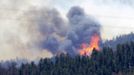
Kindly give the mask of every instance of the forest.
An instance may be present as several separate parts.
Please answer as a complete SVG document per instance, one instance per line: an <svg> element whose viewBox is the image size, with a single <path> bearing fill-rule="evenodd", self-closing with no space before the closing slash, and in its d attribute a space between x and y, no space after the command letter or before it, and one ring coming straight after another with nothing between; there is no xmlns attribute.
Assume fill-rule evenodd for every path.
<svg viewBox="0 0 134 75"><path fill-rule="evenodd" d="M0 75L134 75L134 0L0 0L0 60Z"/></svg>
<svg viewBox="0 0 134 75"><path fill-rule="evenodd" d="M7 67L9 68L4 68L0 63L0 75L134 75L134 42L128 42L121 44L119 44L117 45L116 50L112 50L112 48L107 47L103 47L101 51L99 51L93 50L92 55L90 56L82 56L78 55L74 56L70 56L69 54L61 54L56 56L52 58L45 58L40 59L38 64L34 64L36 63L34 62L29 63L21 64L21 66L17 67L16 68L17 64L18 63L12 62L12 64Z"/></svg>

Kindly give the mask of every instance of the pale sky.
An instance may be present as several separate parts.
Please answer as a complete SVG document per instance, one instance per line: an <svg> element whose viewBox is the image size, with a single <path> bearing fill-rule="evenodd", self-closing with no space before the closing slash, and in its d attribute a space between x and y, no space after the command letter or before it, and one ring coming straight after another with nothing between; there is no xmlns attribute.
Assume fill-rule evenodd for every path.
<svg viewBox="0 0 134 75"><path fill-rule="evenodd" d="M56 5L56 7L63 11L67 12L70 8L71 7L76 5L77 6L83 7L81 8L85 9L86 13L94 17L101 23L102 27L102 38L106 40L107 39L112 39L112 38L117 36L120 35L127 34L131 32L134 32L134 1L132 0L55 0L54 2Z"/></svg>
<svg viewBox="0 0 134 75"><path fill-rule="evenodd" d="M61 13L64 18L69 9L73 6L79 6L83 8L85 10L86 14L90 15L100 22L100 23L102 26L101 32L102 36L101 36L104 40L109 39L111 39L119 35L127 34L131 32L134 32L134 1L132 0L0 0L0 60L9 59L19 57L25 57L25 58L34 56L33 60L34 59L37 57L42 57L40 56L47 57L52 56L52 54L46 51L39 52L36 50L37 48L32 49L27 46L30 42L30 45L35 38L33 39L31 39L31 35L27 32L27 27L20 24L20 17L23 13L25 11L32 7L40 8L44 7L51 8L56 8ZM29 49L31 50L35 50L33 51L29 51ZM37 53L37 54L35 57L34 54ZM17 50L20 49L20 51ZM22 56L19 55L21 54Z"/></svg>

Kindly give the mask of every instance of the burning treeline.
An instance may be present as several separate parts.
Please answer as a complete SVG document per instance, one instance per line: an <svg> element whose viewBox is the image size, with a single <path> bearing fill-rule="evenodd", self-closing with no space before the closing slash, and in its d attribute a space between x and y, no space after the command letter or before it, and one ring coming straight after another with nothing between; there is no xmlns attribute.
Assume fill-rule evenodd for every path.
<svg viewBox="0 0 134 75"><path fill-rule="evenodd" d="M33 29L41 35L42 36L37 38L42 40L39 41L37 40L38 47L43 50L47 50L54 54L56 54L59 52L69 53L71 55L79 54L82 55L89 55L95 47L96 50L100 50L99 45L101 41L100 32L100 24L94 19L90 16L86 14L85 13L83 9L79 7L72 7L67 14L67 20L64 20L61 16L59 12L55 9L43 9L35 10L31 12L31 11L26 12L26 15L27 13L29 17L27 17L27 18L29 22L28 24L35 27L35 28L31 29L33 30ZM33 15L35 16L32 16Z"/></svg>
<svg viewBox="0 0 134 75"><path fill-rule="evenodd" d="M99 44L100 40L100 36L99 38L98 34L93 34L95 35L91 36L91 40L89 44L83 43L82 44L82 49L80 51L80 55L87 55L87 56L91 55L91 54L94 49L99 51L100 49Z"/></svg>

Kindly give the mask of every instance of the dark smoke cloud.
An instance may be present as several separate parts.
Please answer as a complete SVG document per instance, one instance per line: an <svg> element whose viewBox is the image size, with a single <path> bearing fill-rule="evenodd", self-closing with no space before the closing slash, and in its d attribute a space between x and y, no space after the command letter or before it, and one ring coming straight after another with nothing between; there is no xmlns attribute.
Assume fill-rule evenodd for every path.
<svg viewBox="0 0 134 75"><path fill-rule="evenodd" d="M81 47L79 46L83 43L89 43L90 41L91 36L96 33L96 34L100 35L100 24L91 17L85 14L84 10L82 8L78 7L72 7L68 13L67 15L69 22L69 26L70 28L67 34L67 39L70 44L68 44L66 48L68 48L65 50L69 50L69 53L77 53L79 48Z"/></svg>
<svg viewBox="0 0 134 75"><path fill-rule="evenodd" d="M90 37L95 33L100 34L100 24L96 21L90 16L86 15L83 10L84 9L82 9L78 7L72 7L69 12L67 16L68 17L71 29L71 30L68 34L68 39L72 39L72 41L77 42L81 42L79 43L85 42L89 42Z"/></svg>
<svg viewBox="0 0 134 75"><path fill-rule="evenodd" d="M62 18L61 17L61 16L57 10L53 9L52 10L48 10L39 14L40 16L37 21L38 21L38 27L39 31L43 36L43 40L41 42L41 48L45 48L49 50L53 53L56 53L59 48L60 40L62 36L63 38L66 34L66 27L65 23L66 24Z"/></svg>
<svg viewBox="0 0 134 75"><path fill-rule="evenodd" d="M74 6L76 7L72 7L67 14L67 20L63 19L59 12L55 9L42 9L34 11L30 11L30 13L29 15L33 14L33 16L29 18L31 22L31 25L36 25L35 28L41 35L42 36L37 38L39 39L43 39L42 40L38 42L40 48L47 50L55 54L59 52L66 52L72 55L77 54L79 49L80 49L80 45L83 43L89 43L90 41L91 36L96 33L96 34L100 35L100 24L92 17L86 14L82 8L78 7Z"/></svg>
<svg viewBox="0 0 134 75"><path fill-rule="evenodd" d="M43 33L45 35L50 35L48 34L56 33L57 35L64 36L65 32L65 27L64 29L65 24L58 11L54 9L50 10L48 10L44 12L40 13L45 15L40 15L41 18L38 18L39 28L42 34Z"/></svg>
<svg viewBox="0 0 134 75"><path fill-rule="evenodd" d="M29 25L28 32L32 32L32 34L30 34L32 39L34 38L37 40L33 43L37 43L34 45L38 45L38 47L42 50L46 49L52 52L52 53L56 53L58 51L60 42L61 42L61 39L65 37L67 30L67 26L64 20L61 16L59 12L55 9L41 8L42 9L36 8L38 9L34 8L35 9L31 8L32 9L28 11L23 15L25 15L24 18L24 20L28 21L27 25ZM24 25L25 27L25 24Z"/></svg>
<svg viewBox="0 0 134 75"><path fill-rule="evenodd" d="M52 36L48 36L47 39L46 38L44 42L43 40L42 47L44 48L48 48L46 49L51 50L52 53L56 53L56 51L57 51L59 46L59 42L56 38Z"/></svg>

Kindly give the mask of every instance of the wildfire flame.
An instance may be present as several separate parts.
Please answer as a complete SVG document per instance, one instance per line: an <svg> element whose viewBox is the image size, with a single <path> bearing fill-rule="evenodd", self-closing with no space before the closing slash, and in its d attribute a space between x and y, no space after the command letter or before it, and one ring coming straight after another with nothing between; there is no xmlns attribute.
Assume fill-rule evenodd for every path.
<svg viewBox="0 0 134 75"><path fill-rule="evenodd" d="M94 34L91 38L91 40L89 44L84 43L83 42L81 46L82 48L80 51L80 55L84 55L88 56L91 55L91 54L94 49L98 51L100 50L99 44L100 38L98 34Z"/></svg>

